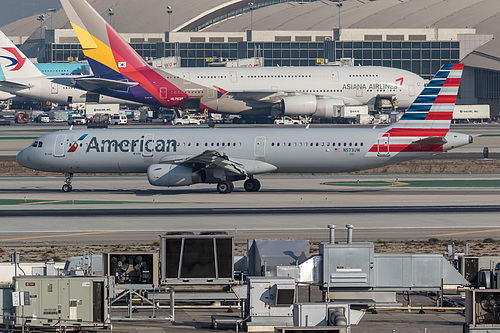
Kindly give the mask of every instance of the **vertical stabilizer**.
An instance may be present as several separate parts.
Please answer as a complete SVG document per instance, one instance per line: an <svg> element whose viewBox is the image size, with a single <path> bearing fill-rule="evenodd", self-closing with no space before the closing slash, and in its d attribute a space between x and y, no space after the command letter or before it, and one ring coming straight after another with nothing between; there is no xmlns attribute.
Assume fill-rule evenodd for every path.
<svg viewBox="0 0 500 333"><path fill-rule="evenodd" d="M79 40L82 46L84 53L88 60L94 75L102 77L118 74L122 74L129 77L131 73L136 72L149 67L147 63L139 56L131 46L127 44L109 24L95 10L86 0L61 0L62 5Z"/></svg>
<svg viewBox="0 0 500 333"><path fill-rule="evenodd" d="M6 80L13 81L17 79L40 76L43 76L43 73L22 53L2 31L0 31L0 63Z"/></svg>
<svg viewBox="0 0 500 333"><path fill-rule="evenodd" d="M444 136L449 129L458 92L464 64L445 64L441 68L412 104L406 111L402 118L391 127L391 135L401 132L415 136L429 136L433 135ZM444 133L444 135L439 135L436 133Z"/></svg>

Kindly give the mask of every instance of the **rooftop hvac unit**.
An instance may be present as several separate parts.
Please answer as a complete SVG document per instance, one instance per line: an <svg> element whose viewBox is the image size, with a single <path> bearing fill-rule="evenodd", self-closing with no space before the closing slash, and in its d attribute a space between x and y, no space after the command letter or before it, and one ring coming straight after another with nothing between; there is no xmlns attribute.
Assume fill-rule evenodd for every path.
<svg viewBox="0 0 500 333"><path fill-rule="evenodd" d="M475 329L488 327L490 332L500 332L500 289L485 289L483 290L468 290L466 296L466 313L465 332L471 332Z"/></svg>
<svg viewBox="0 0 500 333"><path fill-rule="evenodd" d="M158 253L154 252L118 252L114 253L105 253L103 256L104 261L105 275L114 276L117 284L153 284L157 285L159 280L159 262Z"/></svg>
<svg viewBox="0 0 500 333"><path fill-rule="evenodd" d="M210 284L217 285L231 283L234 281L234 273L233 256L234 242L232 236L215 234L216 235L209 234L203 235L168 235L160 236L161 270L161 282L168 284Z"/></svg>

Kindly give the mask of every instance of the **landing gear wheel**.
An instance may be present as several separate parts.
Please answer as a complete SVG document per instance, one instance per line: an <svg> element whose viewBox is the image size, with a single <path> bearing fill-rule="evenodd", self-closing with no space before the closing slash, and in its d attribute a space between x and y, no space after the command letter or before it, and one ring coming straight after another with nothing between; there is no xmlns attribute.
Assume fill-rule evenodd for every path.
<svg viewBox="0 0 500 333"><path fill-rule="evenodd" d="M65 192L71 192L72 190L72 186L69 184L64 184L62 187L62 191Z"/></svg>
<svg viewBox="0 0 500 333"><path fill-rule="evenodd" d="M65 183L62 187L62 191L65 192L70 192L72 191L72 187L71 182L73 175L73 173L67 173L65 176Z"/></svg>
<svg viewBox="0 0 500 333"><path fill-rule="evenodd" d="M233 191L234 187L233 183L228 181L222 181L217 184L217 189L219 193L223 194L230 193Z"/></svg>
<svg viewBox="0 0 500 333"><path fill-rule="evenodd" d="M258 180L253 178L248 178L244 183L244 189L249 192L255 192L259 191L260 187L261 186L259 181Z"/></svg>

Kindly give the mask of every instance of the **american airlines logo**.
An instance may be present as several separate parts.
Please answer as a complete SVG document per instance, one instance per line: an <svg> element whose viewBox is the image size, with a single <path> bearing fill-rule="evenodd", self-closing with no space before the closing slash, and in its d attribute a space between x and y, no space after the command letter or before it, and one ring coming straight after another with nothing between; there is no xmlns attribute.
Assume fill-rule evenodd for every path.
<svg viewBox="0 0 500 333"><path fill-rule="evenodd" d="M147 153L156 152L160 153L163 152L176 152L177 146L177 141L174 139L170 139L166 140L162 139L152 140L154 139L148 139L143 136L140 137L142 138L129 140L129 139L120 140L112 139L103 139L99 141L96 137L92 137L86 149L86 153L93 151L99 153L109 152L138 153L149 152Z"/></svg>
<svg viewBox="0 0 500 333"><path fill-rule="evenodd" d="M88 134L84 134L73 143L69 149L68 152L75 152L79 146L82 141L88 136Z"/></svg>

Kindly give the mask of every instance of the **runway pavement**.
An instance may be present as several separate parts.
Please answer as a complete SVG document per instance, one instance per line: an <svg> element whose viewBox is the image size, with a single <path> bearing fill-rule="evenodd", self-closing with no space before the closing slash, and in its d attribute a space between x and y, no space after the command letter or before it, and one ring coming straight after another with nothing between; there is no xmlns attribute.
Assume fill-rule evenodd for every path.
<svg viewBox="0 0 500 333"><path fill-rule="evenodd" d="M500 238L500 222L497 217L500 207L500 175L416 175L395 179L393 175L267 175L260 177L263 187L258 193L248 193L237 183L235 192L225 195L217 193L213 185L198 185L177 189L152 188L142 176L110 177L75 177L73 193L63 193L60 189L64 177L2 177L0 184L0 226L3 232L1 242L18 242L24 239L41 239L62 242L77 240L81 242L113 242L135 241L154 242L159 234L168 231L226 231L241 239L245 237L286 238L297 236L310 239L325 240L327 224L334 223L343 231L346 223L355 225L357 240L428 239L432 237L460 239L483 239L487 237Z"/></svg>

